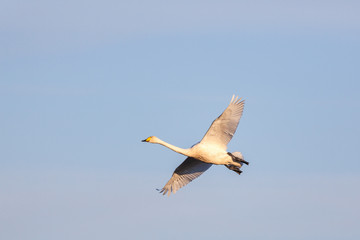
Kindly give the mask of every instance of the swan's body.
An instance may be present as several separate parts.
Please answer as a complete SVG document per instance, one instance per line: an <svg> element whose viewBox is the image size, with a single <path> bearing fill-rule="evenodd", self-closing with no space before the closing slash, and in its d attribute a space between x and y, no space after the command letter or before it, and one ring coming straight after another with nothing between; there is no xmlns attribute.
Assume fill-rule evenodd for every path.
<svg viewBox="0 0 360 240"><path fill-rule="evenodd" d="M212 164L223 165L239 174L241 173L240 167L241 169L243 163L248 164L243 158L242 154L239 152L231 153L227 152L227 144L231 139L235 132L243 111L244 101L233 96L229 105L222 114L214 121L201 141L190 148L184 149L175 146L165 142L154 136L149 137L143 141L162 145L176 152L184 155L188 157L175 171L172 177L165 186L160 190L164 194L174 192L174 193L179 189L199 176L209 168Z"/></svg>

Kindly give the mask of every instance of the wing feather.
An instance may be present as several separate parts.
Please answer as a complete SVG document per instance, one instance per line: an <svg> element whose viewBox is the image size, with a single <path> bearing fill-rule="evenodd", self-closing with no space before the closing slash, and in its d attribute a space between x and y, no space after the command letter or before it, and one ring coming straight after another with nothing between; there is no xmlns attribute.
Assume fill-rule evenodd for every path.
<svg viewBox="0 0 360 240"><path fill-rule="evenodd" d="M176 168L171 178L166 184L160 191L164 195L168 193L169 196L171 192L176 193L176 191L183 187L199 176L212 166L212 164L206 163L203 162L194 158L188 157L185 161Z"/></svg>
<svg viewBox="0 0 360 240"><path fill-rule="evenodd" d="M203 142L216 144L223 147L225 150L227 147L227 145L232 138L236 131L238 124L243 112L244 104L244 100L238 99L234 94L229 105L219 117L215 120L213 122L205 135L201 141L203 144Z"/></svg>

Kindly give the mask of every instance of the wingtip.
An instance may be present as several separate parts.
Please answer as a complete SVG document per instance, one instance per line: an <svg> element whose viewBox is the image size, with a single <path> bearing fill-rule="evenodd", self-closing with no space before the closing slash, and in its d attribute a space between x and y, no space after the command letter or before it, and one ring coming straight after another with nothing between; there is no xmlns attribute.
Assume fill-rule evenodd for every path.
<svg viewBox="0 0 360 240"><path fill-rule="evenodd" d="M234 94L233 94L230 104L234 103L232 104L238 104L243 101L241 97L239 99L239 96L237 96Z"/></svg>
<svg viewBox="0 0 360 240"><path fill-rule="evenodd" d="M170 189L163 188L161 189L156 189L159 193L160 194L164 195L163 196L167 194L169 197L170 193L172 192L168 190Z"/></svg>
<svg viewBox="0 0 360 240"><path fill-rule="evenodd" d="M235 94L233 94L230 104L238 104L246 102L245 101L241 96L240 99L238 95L237 97Z"/></svg>

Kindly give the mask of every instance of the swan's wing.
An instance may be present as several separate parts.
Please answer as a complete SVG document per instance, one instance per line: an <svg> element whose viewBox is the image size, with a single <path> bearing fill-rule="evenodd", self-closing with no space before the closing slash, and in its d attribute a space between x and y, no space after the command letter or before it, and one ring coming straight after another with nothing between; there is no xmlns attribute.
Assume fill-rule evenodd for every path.
<svg viewBox="0 0 360 240"><path fill-rule="evenodd" d="M185 160L185 161L176 168L171 178L166 184L160 191L164 196L167 192L169 196L171 192L176 193L176 191L186 185L206 171L206 170L212 166L212 164L202 162L202 161L189 157Z"/></svg>
<svg viewBox="0 0 360 240"><path fill-rule="evenodd" d="M205 143L210 143L218 145L226 149L227 144L232 138L237 128L238 124L243 112L244 104L244 100L238 99L238 97L234 98L234 94L229 105L221 115L214 121L201 141L202 143L207 142Z"/></svg>

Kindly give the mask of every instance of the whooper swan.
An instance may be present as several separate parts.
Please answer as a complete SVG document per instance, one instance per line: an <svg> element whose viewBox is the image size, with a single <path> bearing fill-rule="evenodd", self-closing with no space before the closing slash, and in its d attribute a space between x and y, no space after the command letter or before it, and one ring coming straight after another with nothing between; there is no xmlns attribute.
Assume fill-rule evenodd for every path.
<svg viewBox="0 0 360 240"><path fill-rule="evenodd" d="M177 147L165 142L154 136L149 137L141 141L151 143L160 144L176 152L184 155L188 157L185 161L176 168L171 178L160 191L164 196L167 192L169 196L171 192L176 193L176 191L198 177L214 164L219 165L224 165L229 169L239 174L243 171L240 170L243 164L249 164L244 159L240 152L227 153L227 145L232 138L236 130L244 108L244 100L242 101L233 95L233 96L229 105L221 115L214 121L201 141L190 148L184 149Z"/></svg>

